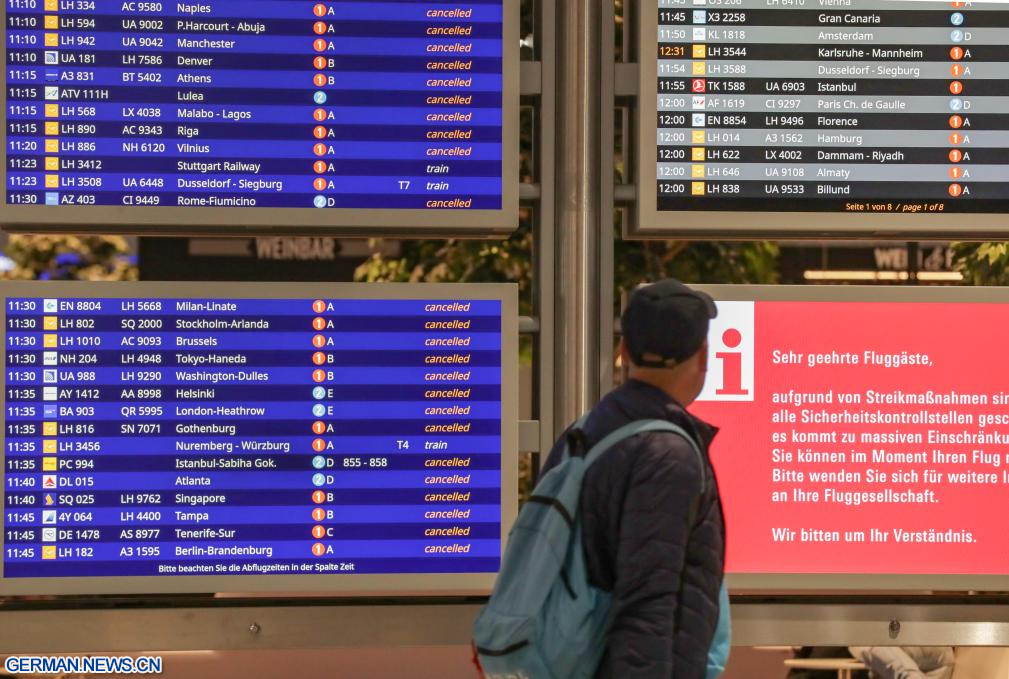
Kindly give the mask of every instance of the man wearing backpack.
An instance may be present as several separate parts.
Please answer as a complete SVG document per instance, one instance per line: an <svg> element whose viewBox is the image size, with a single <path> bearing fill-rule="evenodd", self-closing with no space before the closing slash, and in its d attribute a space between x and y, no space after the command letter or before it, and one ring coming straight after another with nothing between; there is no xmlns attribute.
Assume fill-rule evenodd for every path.
<svg viewBox="0 0 1009 679"><path fill-rule="evenodd" d="M684 410L701 392L706 375L708 325L717 312L711 298L670 279L634 291L623 317L621 354L630 378L566 431L549 455L543 474L512 527L493 594L474 622L473 658L484 679L715 679L724 667L730 643L728 597L723 587L724 528L715 475L706 451L716 431Z"/></svg>
<svg viewBox="0 0 1009 679"><path fill-rule="evenodd" d="M724 526L715 475L706 451L717 430L685 411L703 389L707 368L709 320L718 313L711 298L670 278L638 289L632 294L622 318L621 360L629 369L627 382L604 397L581 427L588 447L624 425L639 420L667 420L685 431L700 448L701 454L679 434L662 431L642 433L623 440L602 454L585 473L579 505L583 545L590 584L611 594L605 650L595 679L702 679L719 616L719 593L723 578ZM544 474L561 460L564 436L544 464Z"/></svg>

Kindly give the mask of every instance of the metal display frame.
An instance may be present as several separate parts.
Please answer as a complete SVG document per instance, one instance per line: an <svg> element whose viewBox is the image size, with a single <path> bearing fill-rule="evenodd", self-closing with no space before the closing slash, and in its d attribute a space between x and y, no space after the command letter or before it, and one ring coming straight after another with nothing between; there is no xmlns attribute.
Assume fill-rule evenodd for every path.
<svg viewBox="0 0 1009 679"><path fill-rule="evenodd" d="M735 211L697 210L661 211L657 209L656 151L658 130L656 108L653 103L657 79L657 60L653 47L657 44L658 10L656 0L637 0L639 6L636 19L640 50L635 82L637 98L635 159L636 177L635 218L626 223L624 235L629 239L694 239L755 240L772 238L847 239L862 237L884 240L925 240L939 238L966 240L1003 239L1009 235L1009 216L1002 213L921 213L917 214L821 211L802 211L801 207L808 199L796 199L797 210L788 211ZM682 7L689 12L689 2Z"/></svg>
<svg viewBox="0 0 1009 679"><path fill-rule="evenodd" d="M374 237L502 237L518 228L519 192L519 156L508 151L519 146L519 49L520 0L503 0L502 143L501 208L497 210L300 208L77 206L11 205L7 203L7 149L3 154L4 161L0 170L0 225L7 231L17 233L50 233L81 232L104 234L205 236L239 235L312 235ZM5 67L0 75L0 126L7 130L7 71ZM7 8L5 2L0 8L0 24L7 25Z"/></svg>
<svg viewBox="0 0 1009 679"><path fill-rule="evenodd" d="M585 7L586 0L534 0L533 58L520 64L522 107L533 109L532 182L518 187L522 207L530 212L534 236L530 316L520 318L520 332L533 342L533 419L519 422L519 450L533 454L533 468L569 421L613 385L612 349L616 323L607 310L613 309L614 215L619 216L625 238L667 238L668 234L638 234L635 127L639 75L635 52L638 0L624 0L623 24L617 24L613 3L603 1L600 8ZM260 598L163 597L144 600L98 597L0 601L0 653L180 650L266 650L313 648L457 647L463 655L470 642L472 624L484 597L343 599L326 595L294 599L271 595ZM840 591L828 597L814 591L776 593L732 592L733 644L738 645L909 645L1009 646L1009 595L980 596L969 592L946 598L929 593ZM599 123L582 126L578 138L556 134L568 122L562 115L597 115ZM622 115L624 176L614 181L615 115ZM578 31L561 38L562 25L580 21L601 22L574 44ZM560 175L577 171L582 205L577 204ZM581 94L567 82L577 77L598 77L598 85L582 84ZM580 95L582 111L558 100ZM580 238L576 270L569 245ZM584 381L554 378L582 370ZM614 50L618 31L623 33L623 52ZM587 206L596 217L573 215ZM574 49L587 64L577 66ZM594 92L599 99L593 104L586 97Z"/></svg>
<svg viewBox="0 0 1009 679"><path fill-rule="evenodd" d="M6 300L11 297L56 298L134 298L157 299L190 298L240 299L379 299L402 300L436 299L455 300L464 299L501 301L501 350L501 543L502 555L517 512L518 416L518 339L517 286L510 284L415 284L293 283L201 283L193 282L165 284L142 282L30 282L0 283L4 309L0 313L0 323L6 329ZM496 573L421 573L387 574L226 575L116 576L68 578L3 578L0 562L0 595L68 595L97 594L142 595L177 593L248 593L267 592L288 594L320 592L342 596L414 596L485 595L492 589ZM0 463L6 470L6 407L0 417ZM6 366L6 341L0 353L0 363ZM4 536L0 535L0 549L4 548ZM0 497L0 513L3 509L4 497Z"/></svg>

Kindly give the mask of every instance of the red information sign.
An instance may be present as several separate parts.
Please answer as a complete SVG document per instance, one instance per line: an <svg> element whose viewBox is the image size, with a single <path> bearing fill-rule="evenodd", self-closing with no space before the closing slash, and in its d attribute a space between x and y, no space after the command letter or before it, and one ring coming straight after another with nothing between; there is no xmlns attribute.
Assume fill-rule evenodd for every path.
<svg viewBox="0 0 1009 679"><path fill-rule="evenodd" d="M951 301L960 291L938 291L929 302L927 291L903 293L848 289L839 295L844 301L719 301L720 313L712 328L710 371L705 391L691 410L722 429L712 449L725 509L728 534L727 571L737 574L880 574L1009 575L1009 364L1006 360L1009 304ZM867 301L898 297L903 301Z"/></svg>

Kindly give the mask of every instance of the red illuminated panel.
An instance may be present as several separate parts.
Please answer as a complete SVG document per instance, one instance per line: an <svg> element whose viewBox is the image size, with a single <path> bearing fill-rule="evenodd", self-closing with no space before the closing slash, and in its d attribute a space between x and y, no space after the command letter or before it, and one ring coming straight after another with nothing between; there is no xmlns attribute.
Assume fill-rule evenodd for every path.
<svg viewBox="0 0 1009 679"><path fill-rule="evenodd" d="M726 515L728 535L727 569L730 573L891 574L1009 574L1009 469L1009 373L1004 359L1009 329L1009 305L968 303L840 302L719 302L720 313L711 332L711 368L704 394L691 410L722 429L712 449Z"/></svg>

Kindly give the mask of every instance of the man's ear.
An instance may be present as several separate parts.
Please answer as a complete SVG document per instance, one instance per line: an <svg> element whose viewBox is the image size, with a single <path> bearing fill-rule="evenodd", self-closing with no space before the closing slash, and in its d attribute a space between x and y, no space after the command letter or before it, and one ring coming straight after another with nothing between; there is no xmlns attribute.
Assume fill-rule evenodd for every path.
<svg viewBox="0 0 1009 679"><path fill-rule="evenodd" d="M624 339L621 337L618 347L618 355L620 356L621 364L625 369L629 369L632 363L627 345Z"/></svg>
<svg viewBox="0 0 1009 679"><path fill-rule="evenodd" d="M706 339L698 353L699 368L702 372L706 373L708 369L709 355L709 345Z"/></svg>

